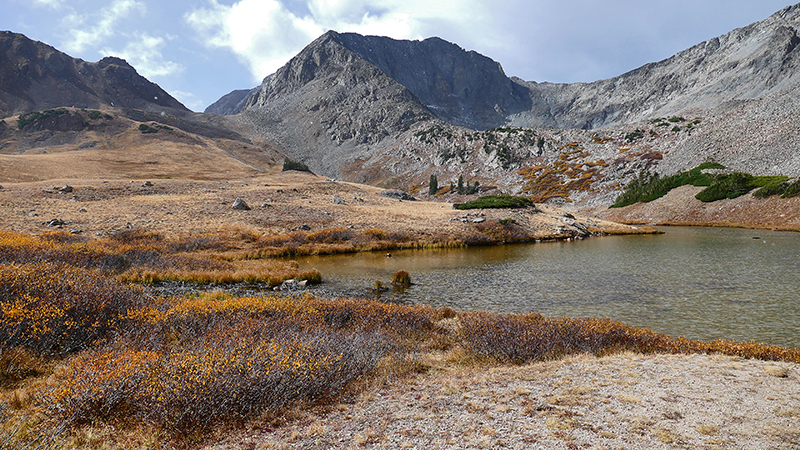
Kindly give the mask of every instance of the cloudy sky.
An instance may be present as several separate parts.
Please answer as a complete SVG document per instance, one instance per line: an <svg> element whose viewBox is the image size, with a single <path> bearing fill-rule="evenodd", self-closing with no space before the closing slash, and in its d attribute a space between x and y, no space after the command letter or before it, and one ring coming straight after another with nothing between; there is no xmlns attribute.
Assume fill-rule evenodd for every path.
<svg viewBox="0 0 800 450"><path fill-rule="evenodd" d="M507 75L534 81L568 82L591 81L616 76L650 62L662 60L688 47L765 18L791 4L791 0L675 0L664 2L641 0L237 0L2 0L0 30L11 30L56 47L72 56L93 62L109 55L123 57L145 76L155 82L193 110L200 111L231 90L254 87L325 31L355 32L404 39L421 39L435 35L501 62Z"/></svg>

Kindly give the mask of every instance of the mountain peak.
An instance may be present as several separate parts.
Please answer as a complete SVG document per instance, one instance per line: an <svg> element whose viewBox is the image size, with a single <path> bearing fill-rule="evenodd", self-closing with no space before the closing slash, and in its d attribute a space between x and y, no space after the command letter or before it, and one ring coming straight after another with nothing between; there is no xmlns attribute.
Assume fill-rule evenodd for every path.
<svg viewBox="0 0 800 450"><path fill-rule="evenodd" d="M146 111L160 112L166 109L175 114L186 114L189 110L157 85L138 74L128 62L121 58L110 56L93 63L74 58L46 44L31 39L21 34L5 31L0 34L0 116L9 116L29 111L71 106L86 108L109 106L139 109Z"/></svg>

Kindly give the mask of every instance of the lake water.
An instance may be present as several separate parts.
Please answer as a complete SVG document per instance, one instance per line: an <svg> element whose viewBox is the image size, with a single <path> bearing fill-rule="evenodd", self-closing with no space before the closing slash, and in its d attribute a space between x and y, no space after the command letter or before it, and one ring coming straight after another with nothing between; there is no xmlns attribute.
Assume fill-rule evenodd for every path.
<svg viewBox="0 0 800 450"><path fill-rule="evenodd" d="M458 310L485 310L499 313L538 312L548 316L606 317L674 336L705 340L724 338L800 347L800 233L736 229L685 227L664 227L664 235L598 237L580 241L443 250L395 251L389 259L383 252L304 258L299 261L304 268L317 268L323 274L324 286L336 291L368 297L376 279L388 284L393 273L399 270L409 271L414 285L404 290L389 290L380 299L452 307Z"/></svg>

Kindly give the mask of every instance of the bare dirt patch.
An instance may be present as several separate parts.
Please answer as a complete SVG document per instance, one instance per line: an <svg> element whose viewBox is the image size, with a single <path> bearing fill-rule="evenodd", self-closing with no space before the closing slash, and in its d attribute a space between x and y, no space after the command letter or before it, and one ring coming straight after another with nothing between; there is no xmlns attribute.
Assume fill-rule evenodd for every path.
<svg viewBox="0 0 800 450"><path fill-rule="evenodd" d="M643 355L626 354L600 358L581 356L517 367L467 368L432 360L428 372L385 384L333 409L308 413L289 426L253 430L230 437L206 449L283 448L526 448L570 449L577 448L612 449L646 448L651 449L695 448L724 449L794 449L800 446L800 365L767 362L712 355ZM779 367L787 372L786 378L771 375L769 367Z"/></svg>

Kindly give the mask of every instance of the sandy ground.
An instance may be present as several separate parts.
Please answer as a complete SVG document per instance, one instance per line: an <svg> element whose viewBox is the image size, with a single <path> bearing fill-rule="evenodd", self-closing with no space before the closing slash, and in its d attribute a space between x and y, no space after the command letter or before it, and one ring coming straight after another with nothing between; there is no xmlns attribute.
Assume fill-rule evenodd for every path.
<svg viewBox="0 0 800 450"><path fill-rule="evenodd" d="M458 449L489 448L534 449L800 449L800 364L775 363L712 355L643 355L626 354L600 358L583 356L523 366L484 369L450 368L434 363L428 372L392 382L329 410L308 413L286 427L249 430L208 446L206 450L239 449L352 449L359 448Z"/></svg>
<svg viewBox="0 0 800 450"><path fill-rule="evenodd" d="M313 231L323 228L351 226L356 229L379 228L391 231L405 231L421 237L439 234L458 235L470 231L476 219L513 218L533 236L544 238L569 236L574 231L559 208L541 207L541 212L498 210L487 210L464 217L464 212L453 210L448 203L397 200L378 195L383 189L370 186L332 181L311 174L291 171L272 175L221 181L157 179L136 181L63 179L43 182L5 183L0 193L0 206L3 212L0 222L0 229L38 234L50 230L45 223L57 219L66 222L63 229L80 231L84 235L101 235L128 228L142 228L170 235L199 234L229 229L251 230L263 235L283 234L297 229L305 224ZM585 214L573 213L576 221L594 230L610 233L642 233L642 228L621 225ZM237 198L242 198L252 209L248 211L233 210L231 206ZM59 190L66 185L72 186L72 192L64 193ZM345 204L334 204L334 195L340 196Z"/></svg>

